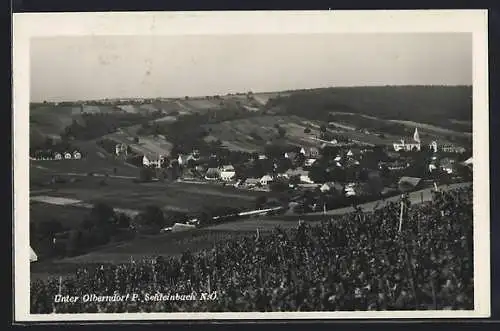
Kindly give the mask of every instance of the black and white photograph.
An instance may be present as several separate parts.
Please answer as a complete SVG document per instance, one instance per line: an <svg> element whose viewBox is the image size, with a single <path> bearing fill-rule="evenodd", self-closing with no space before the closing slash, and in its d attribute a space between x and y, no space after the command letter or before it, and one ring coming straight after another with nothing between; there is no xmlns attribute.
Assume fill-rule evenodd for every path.
<svg viewBox="0 0 500 331"><path fill-rule="evenodd" d="M490 310L487 46L486 11L327 12L121 13L14 14L14 181L15 304L16 318L31 321L134 319L278 319L488 317Z"/></svg>

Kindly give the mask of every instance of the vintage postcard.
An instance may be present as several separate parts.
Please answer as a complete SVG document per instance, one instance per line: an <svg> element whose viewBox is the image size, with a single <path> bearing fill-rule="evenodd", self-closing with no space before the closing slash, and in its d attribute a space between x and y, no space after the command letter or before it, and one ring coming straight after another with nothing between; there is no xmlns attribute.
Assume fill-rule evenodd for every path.
<svg viewBox="0 0 500 331"><path fill-rule="evenodd" d="M353 319L489 317L490 313L489 176L487 11L438 11L184 12L15 14L13 22L14 197L15 321L27 321Z"/></svg>

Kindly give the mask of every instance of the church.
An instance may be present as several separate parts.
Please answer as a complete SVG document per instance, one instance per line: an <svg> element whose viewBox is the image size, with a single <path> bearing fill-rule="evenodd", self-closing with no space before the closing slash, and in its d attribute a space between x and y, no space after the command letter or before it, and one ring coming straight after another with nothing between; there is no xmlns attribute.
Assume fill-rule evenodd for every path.
<svg viewBox="0 0 500 331"><path fill-rule="evenodd" d="M421 143L419 135L418 130L416 127L415 130L413 137L413 142L406 142L402 139L400 143L395 143L394 142L393 147L396 152L401 151L420 151L421 149Z"/></svg>

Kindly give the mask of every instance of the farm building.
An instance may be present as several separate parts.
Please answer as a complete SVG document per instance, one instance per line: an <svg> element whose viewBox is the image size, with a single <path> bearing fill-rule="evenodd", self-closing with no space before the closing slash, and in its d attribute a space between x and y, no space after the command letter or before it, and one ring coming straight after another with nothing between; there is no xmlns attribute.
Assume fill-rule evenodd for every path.
<svg viewBox="0 0 500 331"><path fill-rule="evenodd" d="M57 160L62 160L62 156L63 157L61 153L55 153L54 155L54 159Z"/></svg>
<svg viewBox="0 0 500 331"><path fill-rule="evenodd" d="M72 159L72 154L69 152L65 152L64 155L64 159Z"/></svg>
<svg viewBox="0 0 500 331"><path fill-rule="evenodd" d="M220 170L217 168L209 168L206 173L205 175L205 179L208 180L218 180L220 177Z"/></svg>
<svg viewBox="0 0 500 331"><path fill-rule="evenodd" d="M417 189L421 186L422 182L422 179L417 177L411 177L403 176L405 177L401 177L398 183L398 188L399 186L400 191L408 191Z"/></svg>
<svg viewBox="0 0 500 331"><path fill-rule="evenodd" d="M73 154L73 158L76 159L81 159L82 157L81 153L78 151L74 151Z"/></svg>
<svg viewBox="0 0 500 331"><path fill-rule="evenodd" d="M297 156L297 153L295 152L286 152L285 154L284 152L284 157L291 160L295 160Z"/></svg>

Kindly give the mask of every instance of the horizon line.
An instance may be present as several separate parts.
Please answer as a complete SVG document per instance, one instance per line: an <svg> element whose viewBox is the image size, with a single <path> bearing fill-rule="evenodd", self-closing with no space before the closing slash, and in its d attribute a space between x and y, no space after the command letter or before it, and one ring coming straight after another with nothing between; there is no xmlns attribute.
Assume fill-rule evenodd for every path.
<svg viewBox="0 0 500 331"><path fill-rule="evenodd" d="M251 89L246 91L234 92L230 92L208 95L202 95L168 96L154 96L149 97L145 96L140 96L118 97L117 96L104 98L94 99L60 100L50 100L48 99L36 101L31 101L28 103L52 103L75 102L111 101L116 100L128 100L151 99L171 99L175 100L180 99L185 99L185 97L196 99L209 97L222 96L237 95L246 94L250 92L254 94L285 93L289 93L305 91L319 90L326 89L359 88L402 87L472 87L474 84L398 84L384 84L382 85L353 85L331 86L322 87L300 88L289 90L259 91L255 91Z"/></svg>

